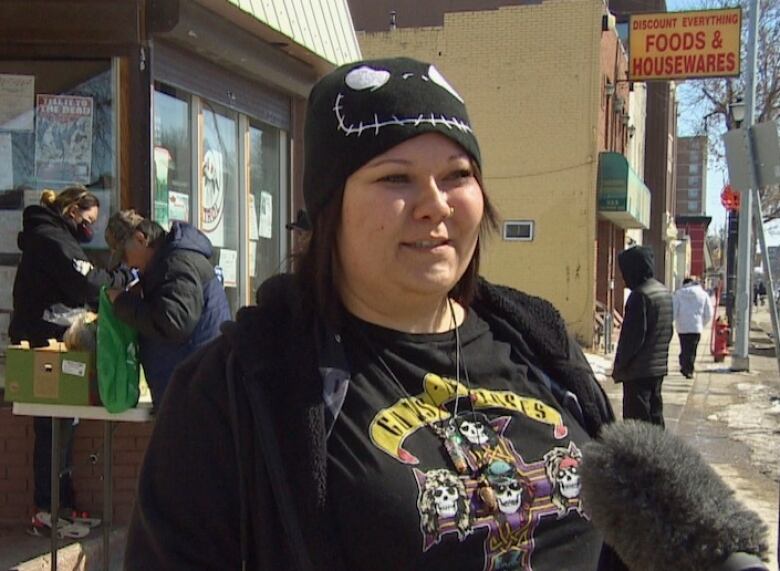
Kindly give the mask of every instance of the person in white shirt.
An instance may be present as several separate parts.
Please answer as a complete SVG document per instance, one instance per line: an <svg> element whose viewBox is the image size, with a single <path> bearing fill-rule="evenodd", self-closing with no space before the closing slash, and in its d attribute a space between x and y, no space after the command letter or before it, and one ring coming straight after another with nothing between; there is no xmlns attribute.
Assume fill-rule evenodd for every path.
<svg viewBox="0 0 780 571"><path fill-rule="evenodd" d="M682 287L674 293L674 320L681 347L679 361L682 374L689 379L693 377L696 354L702 331L712 318L713 310L711 300L709 296L694 277L684 278Z"/></svg>

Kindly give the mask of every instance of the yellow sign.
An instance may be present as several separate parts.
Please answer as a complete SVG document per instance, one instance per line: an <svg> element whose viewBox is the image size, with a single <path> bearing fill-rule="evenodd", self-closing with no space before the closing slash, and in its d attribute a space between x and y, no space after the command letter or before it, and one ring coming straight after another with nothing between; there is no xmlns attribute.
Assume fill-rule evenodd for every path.
<svg viewBox="0 0 780 571"><path fill-rule="evenodd" d="M736 76L740 75L741 8L684 12L669 12L631 15L629 25L630 62L629 79L634 81Z"/></svg>

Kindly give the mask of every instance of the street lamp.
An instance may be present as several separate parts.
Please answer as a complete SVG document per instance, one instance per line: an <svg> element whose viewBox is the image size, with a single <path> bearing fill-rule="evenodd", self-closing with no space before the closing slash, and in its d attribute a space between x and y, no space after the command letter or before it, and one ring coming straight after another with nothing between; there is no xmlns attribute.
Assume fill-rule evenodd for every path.
<svg viewBox="0 0 780 571"><path fill-rule="evenodd" d="M736 266L738 237L739 233L739 216L738 209L729 209L727 220L727 253L726 276L726 304L727 320L729 324L729 345L733 344L735 331L734 319L735 300L737 289L737 270ZM738 129L745 118L746 107L743 100L740 96L728 104L728 113L734 127Z"/></svg>
<svg viewBox="0 0 780 571"><path fill-rule="evenodd" d="M744 121L746 108L743 99L740 97L734 101L729 103L728 106L729 113L737 128L739 128L742 122Z"/></svg>

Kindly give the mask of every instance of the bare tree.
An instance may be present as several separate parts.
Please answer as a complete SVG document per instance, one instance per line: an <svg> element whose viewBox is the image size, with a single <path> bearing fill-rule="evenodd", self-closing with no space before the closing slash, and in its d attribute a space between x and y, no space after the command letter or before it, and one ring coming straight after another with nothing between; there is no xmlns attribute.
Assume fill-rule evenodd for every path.
<svg viewBox="0 0 780 571"><path fill-rule="evenodd" d="M734 0L703 0L701 7L707 9L741 6L743 11L742 76L730 78L710 78L687 81L680 89L681 105L685 112L701 118L700 133L708 133L710 144L710 151L721 168L725 168L725 160L721 138L723 132L737 127L729 110L729 104L744 97L745 68L747 64L748 14L750 7L749 0L740 0L735 4ZM760 0L760 11L756 76L755 123L780 119L780 0ZM761 196L765 221L780 219L780 189L776 185L762 189Z"/></svg>

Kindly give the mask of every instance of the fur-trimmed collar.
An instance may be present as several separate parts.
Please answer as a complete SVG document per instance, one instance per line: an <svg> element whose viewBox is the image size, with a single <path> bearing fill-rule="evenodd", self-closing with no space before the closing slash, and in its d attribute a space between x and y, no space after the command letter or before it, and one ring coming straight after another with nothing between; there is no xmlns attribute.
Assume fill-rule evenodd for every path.
<svg viewBox="0 0 780 571"><path fill-rule="evenodd" d="M477 295L473 307L479 314L481 309L488 314L493 314L508 321L527 341L531 350L538 354L543 360L566 358L569 352L569 340L564 321L555 307L548 301L505 286L491 284L486 280L480 279Z"/></svg>
<svg viewBox="0 0 780 571"><path fill-rule="evenodd" d="M263 366L256 358L259 347L263 347L266 355L281 356L289 350L289 341L294 339L308 348L313 348L316 322L312 309L306 307L296 278L291 274L280 274L269 279L262 284L257 294L257 306L245 307L239 310L235 324L225 329L233 345L237 348L244 371L251 376ZM504 320L525 338L531 350L543 361L565 359L569 353L569 339L563 319L553 305L544 299L507 287L492 284L484 279L480 279L473 307L480 315L493 315Z"/></svg>

